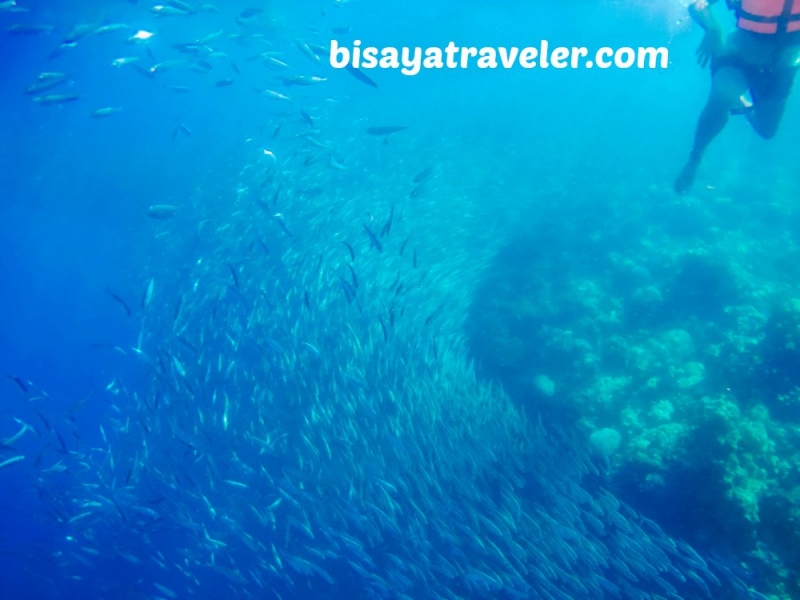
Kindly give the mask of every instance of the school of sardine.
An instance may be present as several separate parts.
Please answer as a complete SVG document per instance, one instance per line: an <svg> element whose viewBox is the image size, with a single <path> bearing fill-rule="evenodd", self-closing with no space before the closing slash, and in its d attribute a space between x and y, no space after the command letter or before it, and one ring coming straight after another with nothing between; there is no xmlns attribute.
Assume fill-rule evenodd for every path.
<svg viewBox="0 0 800 600"><path fill-rule="evenodd" d="M472 290L502 241L502 232L491 224L490 207L452 182L459 178L440 157L455 148L413 149L412 128L403 123L361 125L348 141L325 132L322 110L302 107L280 120L273 147L255 150L229 197L212 206L189 198L180 206L153 202L145 212L164 241L164 253L143 269L140 290L106 290L124 318L136 319L140 333L134 344L119 340L97 349L122 354L142 372L136 383L114 378L100 394L110 405L108 420L99 427L102 444L89 446L71 434L87 396L63 416L47 412L48 394L26 379L9 375L19 394L35 405L40 423L18 422L3 441L0 477L14 468L35 469L37 494L65 539L49 558L69 580L93 590L93 597L178 598L201 595L215 586L228 598L365 598L454 600L472 598L602 599L759 598L725 563L701 555L625 505L604 488L602 472L580 437L529 416L498 387L476 377L463 332ZM179 56L156 61L144 54L115 59L114 67L135 68L150 79L172 69L213 70L225 55L215 45L241 36L220 30L174 48ZM254 59L274 69L285 86L322 92L328 78L294 71L283 53L267 49ZM115 23L94 23L67 34L61 46L82 42L88 35L118 31L128 55L149 33ZM43 106L86 100L78 95L49 93L72 75L43 71L25 91ZM172 0L145 9L163 23L215 10ZM126 582L92 575L108 561L127 566ZM292 44L316 64L326 48L297 38ZM40 435L38 456L13 453L15 445ZM236 24L253 24L263 12L255 7L236 13ZM21 24L7 28L14 34L50 32L47 25ZM121 106L94 107L92 116L125 118ZM259 93L291 104L290 94L262 88ZM234 79L211 78L211 86L228 87ZM374 94L373 80L351 73ZM0 7L13 14L19 7L11 0Z"/></svg>

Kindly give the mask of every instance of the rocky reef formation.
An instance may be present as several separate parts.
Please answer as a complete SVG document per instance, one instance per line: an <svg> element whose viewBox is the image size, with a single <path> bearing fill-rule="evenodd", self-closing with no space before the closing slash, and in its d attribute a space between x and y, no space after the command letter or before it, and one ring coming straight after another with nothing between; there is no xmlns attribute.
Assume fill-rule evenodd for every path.
<svg viewBox="0 0 800 600"><path fill-rule="evenodd" d="M609 201L591 215L550 214L499 253L476 296L468 326L474 354L485 378L500 380L517 401L531 411L583 427L593 446L616 445L613 452L603 451L614 491L676 535L709 549L723 541L756 577L769 581L778 595L800 599L800 423L800 295L797 241L789 233L794 216L777 208L734 206L723 198L700 202L661 197L654 191L654 201L631 206ZM717 225L723 218L731 225L726 230Z"/></svg>

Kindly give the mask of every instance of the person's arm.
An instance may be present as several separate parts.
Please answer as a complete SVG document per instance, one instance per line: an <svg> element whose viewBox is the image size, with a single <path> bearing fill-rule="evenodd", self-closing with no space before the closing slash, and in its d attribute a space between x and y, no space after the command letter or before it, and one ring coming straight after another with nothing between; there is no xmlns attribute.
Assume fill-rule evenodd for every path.
<svg viewBox="0 0 800 600"><path fill-rule="evenodd" d="M720 50L722 47L722 29L710 10L710 6L719 0L696 0L689 8L690 17L704 29L705 33L704 37L696 53L698 61L701 67L705 67Z"/></svg>
<svg viewBox="0 0 800 600"><path fill-rule="evenodd" d="M721 33L721 28L710 9L711 5L715 4L719 0L696 0L689 8L689 12L692 19L702 27L706 32L713 31L717 31Z"/></svg>

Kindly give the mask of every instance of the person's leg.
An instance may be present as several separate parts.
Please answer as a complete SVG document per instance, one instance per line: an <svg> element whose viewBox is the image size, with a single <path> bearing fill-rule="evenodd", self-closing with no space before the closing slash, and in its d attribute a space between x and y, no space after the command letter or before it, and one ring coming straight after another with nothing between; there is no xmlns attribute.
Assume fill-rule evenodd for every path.
<svg viewBox="0 0 800 600"><path fill-rule="evenodd" d="M787 100L791 90L795 74L795 69L786 69L775 72L768 72L755 78L752 85L751 91L754 103L752 110L746 113L746 117L758 135L765 139L771 139L777 132L785 110Z"/></svg>
<svg viewBox="0 0 800 600"><path fill-rule="evenodd" d="M754 103L753 110L747 112L746 117L753 128L759 136L765 139L771 139L776 134L785 110L786 103L786 99L775 99L771 98L768 100L763 100Z"/></svg>
<svg viewBox="0 0 800 600"><path fill-rule="evenodd" d="M705 151L711 142L724 128L728 121L731 110L741 104L740 96L746 92L749 86L747 76L743 70L737 67L725 65L718 68L713 77L711 92L697 124L694 143L689 159L676 180L674 185L676 192L683 193L691 187L698 167Z"/></svg>

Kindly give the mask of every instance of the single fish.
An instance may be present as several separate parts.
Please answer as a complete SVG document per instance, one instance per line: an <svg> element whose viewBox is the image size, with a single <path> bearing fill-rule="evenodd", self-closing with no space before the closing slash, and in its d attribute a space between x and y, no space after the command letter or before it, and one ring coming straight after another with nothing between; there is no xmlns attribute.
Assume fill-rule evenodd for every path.
<svg viewBox="0 0 800 600"><path fill-rule="evenodd" d="M35 409L34 410L37 415L44 424L48 432L52 432L52 428L49 422L41 412Z"/></svg>
<svg viewBox="0 0 800 600"><path fill-rule="evenodd" d="M353 248L349 243L342 241L344 242L340 242L348 249L351 259L351 260L355 261L355 253Z"/></svg>
<svg viewBox="0 0 800 600"><path fill-rule="evenodd" d="M176 370L180 376L185 378L187 374L185 368L181 362L174 356L172 356L172 362Z"/></svg>
<svg viewBox="0 0 800 600"><path fill-rule="evenodd" d="M352 284L342 277L340 275L338 278L342 286L348 304L352 304L352 303L356 298L356 289L352 285Z"/></svg>
<svg viewBox="0 0 800 600"><path fill-rule="evenodd" d="M53 60L61 56L68 50L77 46L77 42L64 42L58 46L58 47L48 54L48 59Z"/></svg>
<svg viewBox="0 0 800 600"><path fill-rule="evenodd" d="M115 59L111 62L111 66L118 68L128 64L135 63L141 59L138 57L123 57Z"/></svg>
<svg viewBox="0 0 800 600"><path fill-rule="evenodd" d="M192 43L178 43L172 44L172 48L176 49L181 53L188 54L192 54L196 55L203 50L203 46L198 43L190 42Z"/></svg>
<svg viewBox="0 0 800 600"><path fill-rule="evenodd" d="M173 134L173 139L180 133L182 133L188 137L192 137L192 131L183 123L179 122L177 127Z"/></svg>
<svg viewBox="0 0 800 600"><path fill-rule="evenodd" d="M122 111L122 107L106 107L104 108L98 109L92 112L92 117L97 118L102 118L107 117Z"/></svg>
<svg viewBox="0 0 800 600"><path fill-rule="evenodd" d="M122 307L128 317L132 316L132 311L126 302L118 295L113 292L107 288L106 290L109 295Z"/></svg>
<svg viewBox="0 0 800 600"><path fill-rule="evenodd" d="M44 106L60 105L78 100L81 96L73 94L53 94L55 95L38 96L33 99L33 101Z"/></svg>
<svg viewBox="0 0 800 600"><path fill-rule="evenodd" d="M408 235L402 243L399 252L399 256L403 256L407 244L411 237L411 234Z"/></svg>
<svg viewBox="0 0 800 600"><path fill-rule="evenodd" d="M294 85L301 86L309 86L319 84L327 81L327 78L325 78L314 76L308 76L296 75L298 76L283 77L281 79L286 86L290 86Z"/></svg>
<svg viewBox="0 0 800 600"><path fill-rule="evenodd" d="M174 599L178 597L176 593L170 589L158 583L153 582L154 587L161 593L169 598Z"/></svg>
<svg viewBox="0 0 800 600"><path fill-rule="evenodd" d="M377 126L375 127L369 127L366 131L367 134L378 136L384 136L389 135L408 129L408 126Z"/></svg>
<svg viewBox="0 0 800 600"><path fill-rule="evenodd" d="M288 101L291 101L291 98L288 96L272 90L264 90L259 92L272 99Z"/></svg>
<svg viewBox="0 0 800 600"><path fill-rule="evenodd" d="M10 379L15 382L20 389L25 393L29 392L28 391L28 388L24 381L20 378L15 376L9 375L5 375L6 378Z"/></svg>
<svg viewBox="0 0 800 600"><path fill-rule="evenodd" d="M317 64L321 64L322 62L320 58L307 43L300 39L296 39L295 42L296 45L301 52L312 61Z"/></svg>
<svg viewBox="0 0 800 600"><path fill-rule="evenodd" d="M150 72L155 73L166 70L186 65L187 63L186 59L178 58L160 62L150 67Z"/></svg>
<svg viewBox="0 0 800 600"><path fill-rule="evenodd" d="M446 305L447 304L443 302L425 319L424 324L425 326L429 325L431 321L432 321L441 314Z"/></svg>
<svg viewBox="0 0 800 600"><path fill-rule="evenodd" d="M233 487L236 487L242 489L249 489L249 486L247 484L233 480L223 480L224 482Z"/></svg>
<svg viewBox="0 0 800 600"><path fill-rule="evenodd" d="M50 25L38 24L13 24L7 28L7 31L13 34L24 35L30 35L53 32L54 27Z"/></svg>
<svg viewBox="0 0 800 600"><path fill-rule="evenodd" d="M169 16L186 16L192 14L192 13L177 7L169 5L156 5L150 8L150 12L160 17Z"/></svg>
<svg viewBox="0 0 800 600"><path fill-rule="evenodd" d="M39 93L53 88L67 81L66 75L63 75L63 77L57 78L41 79L27 87L24 91L25 94L30 95Z"/></svg>
<svg viewBox="0 0 800 600"><path fill-rule="evenodd" d="M355 271L352 265L348 263L347 266L348 267L351 274L352 284L353 288L357 289L359 286L358 279Z"/></svg>
<svg viewBox="0 0 800 600"><path fill-rule="evenodd" d="M197 72L202 73L207 73L213 70L214 66L208 60L202 59L198 59L190 65L191 69Z"/></svg>
<svg viewBox="0 0 800 600"><path fill-rule="evenodd" d="M303 119L310 127L314 127L314 122L312 118L309 114L302 110L300 110L300 114Z"/></svg>
<svg viewBox="0 0 800 600"><path fill-rule="evenodd" d="M67 448L65 441L61 435L58 431L54 431L55 434L59 442L59 443L61 450L60 450L63 454L67 454L68 451Z"/></svg>
<svg viewBox="0 0 800 600"><path fill-rule="evenodd" d="M274 57L270 56L267 56L262 59L264 63L269 66L274 66L280 68L289 68L288 64Z"/></svg>
<svg viewBox="0 0 800 600"><path fill-rule="evenodd" d="M420 184L424 182L430 178L436 170L436 166L431 166L426 168L417 174L413 180L413 184Z"/></svg>
<svg viewBox="0 0 800 600"><path fill-rule="evenodd" d="M378 85L371 79L358 69L349 64L346 67L347 71L355 78L359 81L374 88L378 88Z"/></svg>
<svg viewBox="0 0 800 600"><path fill-rule="evenodd" d="M58 72L43 72L38 75L36 79L39 81L51 80L56 79L64 79L67 77L66 73Z"/></svg>
<svg viewBox="0 0 800 600"><path fill-rule="evenodd" d="M170 6L177 9L185 12L189 14L193 14L197 12L195 8L188 4L180 0L167 0L166 5Z"/></svg>
<svg viewBox="0 0 800 600"><path fill-rule="evenodd" d="M2 445L9 447L13 447L20 438L28 431L35 431L32 427L18 420L17 420L22 426L20 430L16 434L9 438L2 440Z"/></svg>
<svg viewBox="0 0 800 600"><path fill-rule="evenodd" d="M141 303L142 308L146 308L152 300L154 293L154 278L151 278L148 283L146 290Z"/></svg>
<svg viewBox="0 0 800 600"><path fill-rule="evenodd" d="M381 230L380 237L384 237L386 235L390 233L393 221L394 213L394 206L392 204L390 214L388 219Z"/></svg>
<svg viewBox="0 0 800 600"><path fill-rule="evenodd" d="M133 35L127 39L128 43L138 43L146 41L152 38L155 34L151 32L144 30L139 30Z"/></svg>
<svg viewBox="0 0 800 600"><path fill-rule="evenodd" d="M347 167L343 164L336 160L336 158L330 155L329 159L329 163L330 167L336 170L342 171L346 171Z"/></svg>
<svg viewBox="0 0 800 600"><path fill-rule="evenodd" d="M278 214L273 215L273 219L277 222L279 226L282 230L288 237L293 238L294 236L292 232L288 228L281 213L276 213Z"/></svg>
<svg viewBox="0 0 800 600"><path fill-rule="evenodd" d="M113 32L125 29L129 29L128 25L121 23L112 23L110 24L102 25L95 30L94 34L101 34Z"/></svg>
<svg viewBox="0 0 800 600"><path fill-rule="evenodd" d="M0 464L0 468L2 468L21 461L24 460L25 456L23 455L20 455L13 457L4 461Z"/></svg>
<svg viewBox="0 0 800 600"><path fill-rule="evenodd" d="M204 46L220 37L224 32L222 29L207 35L197 40L197 44L200 46Z"/></svg>
<svg viewBox="0 0 800 600"><path fill-rule="evenodd" d="M370 247L379 250L377 251L382 253L383 247L377 236L369 229L366 224L362 224L365 233L368 237L370 241Z"/></svg>
<svg viewBox="0 0 800 600"><path fill-rule="evenodd" d="M320 45L319 44L307 43L308 46L319 58L324 59L330 55L330 48L326 46Z"/></svg>
<svg viewBox="0 0 800 600"><path fill-rule="evenodd" d="M88 36L96 32L97 28L97 24L77 24L64 39L64 43L68 44L75 43Z"/></svg>
<svg viewBox="0 0 800 600"><path fill-rule="evenodd" d="M178 206L170 205L161 204L157 205L151 205L148 209L148 216L157 219L168 219L174 216L178 210Z"/></svg>
<svg viewBox="0 0 800 600"><path fill-rule="evenodd" d="M134 63L131 66L134 70L143 76L149 79L154 79L155 77L154 72L149 69L145 68L140 65Z"/></svg>
<svg viewBox="0 0 800 600"><path fill-rule="evenodd" d="M227 265L231 273L234 283L235 286L238 290L239 286L239 282L237 273L235 268L229 263L227 263Z"/></svg>

